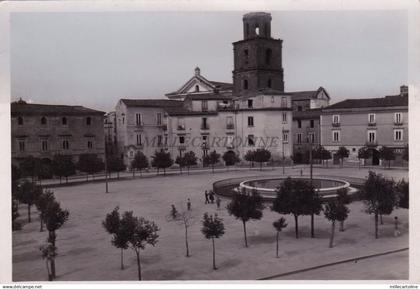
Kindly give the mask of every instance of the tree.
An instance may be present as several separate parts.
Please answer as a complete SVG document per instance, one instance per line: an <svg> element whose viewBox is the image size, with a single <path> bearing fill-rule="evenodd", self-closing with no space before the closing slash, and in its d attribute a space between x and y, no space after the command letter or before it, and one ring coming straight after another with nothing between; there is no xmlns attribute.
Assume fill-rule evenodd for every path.
<svg viewBox="0 0 420 289"><path fill-rule="evenodd" d="M51 202L55 201L55 197L52 191L48 190L46 190L40 194L35 202L37 209L40 213L40 232L44 231L43 230L43 223L47 209Z"/></svg>
<svg viewBox="0 0 420 289"><path fill-rule="evenodd" d="M234 165L241 160L239 158L234 151L228 150L230 151L226 151L223 155L222 158L224 161L227 168Z"/></svg>
<svg viewBox="0 0 420 289"><path fill-rule="evenodd" d="M12 198L16 199L17 201L18 197L18 194L19 180L21 177L22 176L21 171L19 168L13 165L11 167L11 180Z"/></svg>
<svg viewBox="0 0 420 289"><path fill-rule="evenodd" d="M47 208L44 215L44 221L49 234L48 238L48 242L51 243L56 251L56 231L67 221L69 217L69 213L67 210L63 210L58 202L54 200L48 204ZM55 255L51 260L51 272L52 278L56 278Z"/></svg>
<svg viewBox="0 0 420 289"><path fill-rule="evenodd" d="M345 157L346 159L349 155L349 150L343 146L341 146L336 153L337 157L341 160L341 167L343 167L344 159Z"/></svg>
<svg viewBox="0 0 420 289"><path fill-rule="evenodd" d="M20 169L22 173L23 176L28 176L32 178L32 180L33 182L36 175L37 169L37 168L39 165L40 160L39 159L32 156L27 156L29 157L24 158L22 162L20 164Z"/></svg>
<svg viewBox="0 0 420 289"><path fill-rule="evenodd" d="M217 214L213 215L209 215L208 213L205 213L203 217L202 223L202 227L201 232L202 232L206 239L210 239L212 240L213 258L213 269L217 271L217 268L215 262L215 244L214 239L216 238L220 238L225 232L224 224L223 223L223 219L219 218Z"/></svg>
<svg viewBox="0 0 420 289"><path fill-rule="evenodd" d="M279 234L283 229L287 227L287 223L285 219L285 218L282 217L277 220L278 221L273 222L273 225L276 230L276 256L278 259L279 255Z"/></svg>
<svg viewBox="0 0 420 289"><path fill-rule="evenodd" d="M187 151L184 155L185 166L186 166L188 170L188 175L191 166L197 165L197 157L196 157L194 152L192 151L188 152Z"/></svg>
<svg viewBox="0 0 420 289"><path fill-rule="evenodd" d="M337 200L340 205L346 205L350 203L351 201L350 197L348 194L348 189L346 188L342 188L338 190L337 191ZM344 230L344 220L343 220L341 221L340 222L340 226L339 231L343 232Z"/></svg>
<svg viewBox="0 0 420 289"><path fill-rule="evenodd" d="M186 257L190 257L189 245L188 238L188 229L195 223L196 217L192 210L185 210L185 209L179 213L175 208L175 206L173 206L171 210L171 216L170 221L176 221L184 226L186 254Z"/></svg>
<svg viewBox="0 0 420 289"><path fill-rule="evenodd" d="M124 270L123 251L128 248L128 243L129 237L128 232L125 231L122 225L121 218L119 212L119 208L117 205L111 213L107 214L105 219L102 223L103 226L108 233L112 235L112 239L111 242L113 246L120 249L120 254L121 270Z"/></svg>
<svg viewBox="0 0 420 289"><path fill-rule="evenodd" d="M206 155L203 159L204 164L207 165L211 165L212 169L213 174L214 172L214 165L218 163L220 159L220 154L218 154L215 150L210 153L211 154Z"/></svg>
<svg viewBox="0 0 420 289"><path fill-rule="evenodd" d="M323 147L321 145L320 156L323 162L325 159L326 163L326 164L328 168L328 160L332 159L332 157L331 152L327 150Z"/></svg>
<svg viewBox="0 0 420 289"><path fill-rule="evenodd" d="M271 152L268 150L264 148L260 149L257 149L255 152L254 157L254 161L259 163L260 165L260 170L262 170L262 164L269 161L271 157Z"/></svg>
<svg viewBox="0 0 420 289"><path fill-rule="evenodd" d="M182 175L182 169L185 165L186 167L185 157L183 156L177 156L176 161L175 159L175 163L179 165L180 172Z"/></svg>
<svg viewBox="0 0 420 289"><path fill-rule="evenodd" d="M375 222L375 238L379 238L378 231L378 216L384 214L388 215L392 213L393 209L397 203L397 199L393 181L386 179L381 175L370 171L368 178L365 182L363 188L360 193L360 197L363 201L365 205L366 211L369 214L374 214Z"/></svg>
<svg viewBox="0 0 420 289"><path fill-rule="evenodd" d="M349 209L342 203L336 200L328 202L325 206L324 211L324 213L326 218L331 221L332 226L331 228L331 232L329 246L331 248L333 247L335 228L335 222L338 221L342 222L343 221L348 217Z"/></svg>
<svg viewBox="0 0 420 289"><path fill-rule="evenodd" d="M52 161L51 160L47 158L42 158L44 159L40 159L36 168L36 175L41 185L41 180L44 179L51 179L53 175Z"/></svg>
<svg viewBox="0 0 420 289"><path fill-rule="evenodd" d="M408 162L409 160L409 145L406 145L403 151L402 158L404 160Z"/></svg>
<svg viewBox="0 0 420 289"><path fill-rule="evenodd" d="M53 174L59 177L61 182L62 177L66 177L66 184L68 181L68 177L75 174L76 172L76 167L72 160L72 157L69 155L63 155L57 154L53 156L52 166L52 170Z"/></svg>
<svg viewBox="0 0 420 289"><path fill-rule="evenodd" d="M42 191L41 187L37 185L32 182L26 181L25 181L19 186L18 190L18 194L17 199L21 202L27 205L28 217L28 223L32 222L31 221L31 208L36 202L36 201L42 192Z"/></svg>
<svg viewBox="0 0 420 289"><path fill-rule="evenodd" d="M314 215L319 215L322 209L322 200L320 196L319 195L317 190L315 190L313 186L308 186L306 193L307 193L307 198L306 196L307 203L309 207L308 209L311 217L311 238L315 238L314 227Z"/></svg>
<svg viewBox="0 0 420 289"><path fill-rule="evenodd" d="M249 194L244 190L241 192L235 192L232 197L232 201L227 205L227 209L229 214L242 221L243 225L244 235L245 247L248 247L247 238L246 227L246 223L251 219L257 220L262 219L264 206L263 199L259 193L254 190Z"/></svg>
<svg viewBox="0 0 420 289"><path fill-rule="evenodd" d="M363 159L364 161L364 166L366 163L366 159L369 159L371 157L372 153L371 149L370 149L367 147L363 147L358 150L359 168L360 166L360 159Z"/></svg>
<svg viewBox="0 0 420 289"><path fill-rule="evenodd" d="M121 222L121 230L125 231L128 237L128 244L131 249L135 252L136 256L138 272L138 279L142 281L141 266L140 251L145 249L146 245L150 245L155 246L158 241L159 234L158 236L157 232L159 231L159 227L153 222L147 220L142 217L137 217L133 216L133 212L129 211L124 213Z"/></svg>
<svg viewBox="0 0 420 289"><path fill-rule="evenodd" d="M166 174L166 168L168 168L172 166L173 165L173 161L169 152L166 152L163 150L159 151L156 151L154 155L153 157L152 155L152 166L157 168L157 173L159 173L159 169L163 169L164 173L165 176Z"/></svg>
<svg viewBox="0 0 420 289"><path fill-rule="evenodd" d="M110 173L113 172L117 172L117 177L119 180L119 174L120 172L125 170L126 168L123 159L117 156L108 156L106 162L107 160L107 169Z"/></svg>
<svg viewBox="0 0 420 289"><path fill-rule="evenodd" d="M44 258L46 262L46 266L48 274L48 280L51 281L53 280L52 270L51 265L52 261L56 256L56 247L54 247L51 243L47 242L47 243L43 245L39 248L41 252L43 260Z"/></svg>
<svg viewBox="0 0 420 289"><path fill-rule="evenodd" d="M133 174L133 179L135 176L135 171L136 169L140 171L140 175L141 175L142 169L148 168L149 166L149 162L146 156L140 151L138 151L135 155L135 156L131 163L131 167Z"/></svg>
<svg viewBox="0 0 420 289"><path fill-rule="evenodd" d="M22 226L21 223L16 221L17 219L20 215L18 211L18 201L14 199L12 199L12 231L21 230Z"/></svg>
<svg viewBox="0 0 420 289"><path fill-rule="evenodd" d="M248 150L244 157L245 160L249 162L250 162L250 167L253 167L254 166L255 156L255 151Z"/></svg>
<svg viewBox="0 0 420 289"><path fill-rule="evenodd" d="M310 186L306 181L300 180L294 180L289 177L284 180L280 187L277 191L277 195L272 205L271 209L276 212L280 214L293 214L295 221L295 234L296 238L299 238L298 227L298 217L301 215L306 215L311 214L310 207L308 203L308 191L312 190Z"/></svg>
<svg viewBox="0 0 420 289"><path fill-rule="evenodd" d="M391 160L395 160L395 153L393 149L385 146L383 146L379 151L379 158L383 160L388 161L388 168L390 168L391 164Z"/></svg>
<svg viewBox="0 0 420 289"><path fill-rule="evenodd" d="M80 155L76 166L78 170L86 173L86 178L88 181L88 174L92 174L94 178L94 174L103 170L105 166L102 160L95 154L93 154L86 153Z"/></svg>
<svg viewBox="0 0 420 289"><path fill-rule="evenodd" d="M408 209L409 207L409 182L407 182L403 179L397 183L396 188L398 196L398 205L399 207Z"/></svg>

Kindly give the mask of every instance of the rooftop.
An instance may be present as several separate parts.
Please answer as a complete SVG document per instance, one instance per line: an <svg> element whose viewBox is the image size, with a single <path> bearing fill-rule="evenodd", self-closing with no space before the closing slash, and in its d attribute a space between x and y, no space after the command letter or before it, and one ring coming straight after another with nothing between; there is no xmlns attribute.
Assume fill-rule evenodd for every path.
<svg viewBox="0 0 420 289"><path fill-rule="evenodd" d="M317 90L309 91L303 91L287 92L288 95L289 93L292 97L292 100L294 101L305 100L315 99L320 91L324 91L324 92L327 96L329 99L329 96L325 89L323 87L319 87Z"/></svg>
<svg viewBox="0 0 420 289"><path fill-rule="evenodd" d="M88 108L81 106L59 105L39 104L27 103L21 100L19 101L11 103L11 112L12 116L17 115L90 115L94 114L103 115L106 113L104 112Z"/></svg>
<svg viewBox="0 0 420 289"><path fill-rule="evenodd" d="M334 104L324 108L324 110L335 109L359 108L380 107L408 106L408 95L394 95L390 96L386 96L382 98L377 98L355 99L348 99Z"/></svg>
<svg viewBox="0 0 420 289"><path fill-rule="evenodd" d="M183 102L174 100L162 99L121 99L120 101L124 103L126 106L137 107L164 107L162 108L169 107L178 107L183 105Z"/></svg>

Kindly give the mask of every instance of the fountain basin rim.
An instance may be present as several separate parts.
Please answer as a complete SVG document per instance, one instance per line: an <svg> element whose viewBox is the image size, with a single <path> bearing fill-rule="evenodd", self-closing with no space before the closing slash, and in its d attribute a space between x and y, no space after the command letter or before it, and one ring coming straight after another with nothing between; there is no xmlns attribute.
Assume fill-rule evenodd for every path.
<svg viewBox="0 0 420 289"><path fill-rule="evenodd" d="M239 186L240 188L244 188L248 190L253 190L255 189L261 192L276 192L277 188L264 188L246 185L245 183L246 183L254 181L260 181L277 179L284 180L288 178L289 177L278 177L276 178L257 178L246 180L240 183ZM326 192L332 190L338 190L344 188L348 188L350 187L350 183L346 181L339 179L320 177L316 176L318 177L313 178L313 180L324 180L333 181L341 183L343 183L343 185L333 187L321 188L317 189L318 192L323 193L321 192ZM296 177L291 177L289 178L296 179L306 179L310 180L310 178L302 177L298 177L294 176Z"/></svg>

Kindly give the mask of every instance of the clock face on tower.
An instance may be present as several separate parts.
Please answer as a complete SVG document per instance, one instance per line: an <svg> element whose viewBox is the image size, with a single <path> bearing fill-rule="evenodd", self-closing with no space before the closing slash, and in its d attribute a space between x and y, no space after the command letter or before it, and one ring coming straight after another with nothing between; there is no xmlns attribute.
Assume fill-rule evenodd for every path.
<svg viewBox="0 0 420 289"><path fill-rule="evenodd" d="M271 14L263 12L257 12L244 15L243 20L244 30L243 28L244 39L233 43L234 49L234 69L233 73L234 93L238 95L250 93L267 88L284 92L284 87L282 61L282 39L273 39L271 36Z"/></svg>

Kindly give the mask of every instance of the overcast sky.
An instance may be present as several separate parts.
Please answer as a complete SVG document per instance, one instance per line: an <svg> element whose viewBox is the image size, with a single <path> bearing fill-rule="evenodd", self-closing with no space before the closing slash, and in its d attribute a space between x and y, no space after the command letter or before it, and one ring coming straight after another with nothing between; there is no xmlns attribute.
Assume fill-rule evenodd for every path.
<svg viewBox="0 0 420 289"><path fill-rule="evenodd" d="M192 76L196 66L200 66L202 75L210 80L232 82L233 57L232 42L242 39L242 12L124 12L108 13L17 13L11 15L11 61L12 99L22 98L38 103L81 105L106 111L113 110L119 98L163 98L165 93L177 90ZM326 88L334 102L350 98L381 97L388 94L398 94L400 85L407 83L407 13L403 11L352 11L306 12L297 11L293 12L272 12L272 37L283 39L283 62L286 91L315 90L320 86Z"/></svg>

